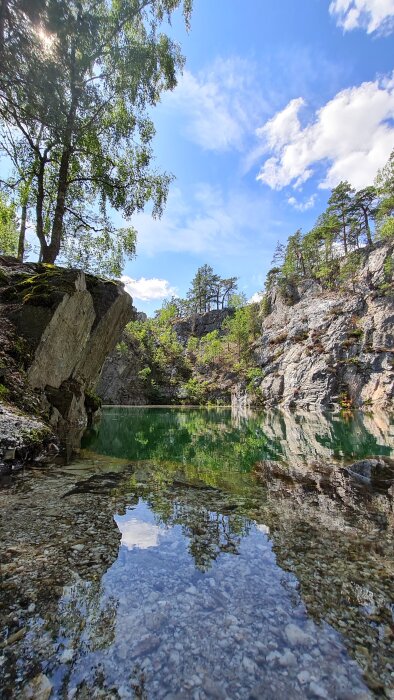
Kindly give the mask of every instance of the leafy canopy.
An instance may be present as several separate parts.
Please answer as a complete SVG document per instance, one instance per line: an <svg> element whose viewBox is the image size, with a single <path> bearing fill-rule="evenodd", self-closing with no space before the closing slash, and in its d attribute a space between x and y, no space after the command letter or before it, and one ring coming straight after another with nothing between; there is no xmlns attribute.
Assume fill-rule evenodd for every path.
<svg viewBox="0 0 394 700"><path fill-rule="evenodd" d="M7 128L2 137L4 150L9 149L9 134L24 153L23 163L29 163L18 179L30 182L30 205L43 261L52 262L60 255L74 265L77 260L86 267L94 257L97 265L117 272L123 263L122 254L133 255L135 250L135 231L115 228L110 222L113 208L128 219L149 202L154 216L159 216L165 203L171 176L152 167L154 126L147 112L159 101L162 91L175 88L177 71L182 68L183 60L179 47L160 27L181 6L188 26L192 0L69 0L37 0L31 5L21 0L8 0L6 13L0 29L3 38L1 57L7 70L0 73L0 119Z"/></svg>

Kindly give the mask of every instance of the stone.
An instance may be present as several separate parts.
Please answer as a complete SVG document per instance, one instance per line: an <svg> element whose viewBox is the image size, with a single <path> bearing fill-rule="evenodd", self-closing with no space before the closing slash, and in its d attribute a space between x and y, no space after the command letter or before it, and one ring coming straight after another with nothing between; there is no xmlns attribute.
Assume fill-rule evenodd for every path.
<svg viewBox="0 0 394 700"><path fill-rule="evenodd" d="M81 543L73 545L72 544L72 549L77 552L81 552L85 549L85 545Z"/></svg>
<svg viewBox="0 0 394 700"><path fill-rule="evenodd" d="M52 690L52 685L48 678L45 674L41 673L34 678L23 688L22 693L21 700L48 700L51 694Z"/></svg>
<svg viewBox="0 0 394 700"><path fill-rule="evenodd" d="M309 684L309 690L311 694L315 697L319 698L326 699L329 697L325 689L320 685L313 681Z"/></svg>
<svg viewBox="0 0 394 700"><path fill-rule="evenodd" d="M289 650L285 650L287 651L279 658L279 664L283 667L293 667L297 665L297 659L295 655Z"/></svg>
<svg viewBox="0 0 394 700"><path fill-rule="evenodd" d="M313 282L302 283L292 295L292 305L288 306L278 289L274 287L267 295L267 306L271 311L262 322L260 335L254 346L254 359L265 375L258 386L264 404L269 407L295 407L308 409L340 407L341 394L348 396L354 408L370 405L385 409L393 405L394 391L392 360L394 308L392 295L381 295L380 287L384 279L384 263L393 253L393 243L376 243L366 254L359 269L356 292L324 290ZM248 402L247 382L233 386L232 403L234 408L244 409ZM352 335L352 323L357 319L356 333Z"/></svg>
<svg viewBox="0 0 394 700"><path fill-rule="evenodd" d="M254 674L256 669L256 665L253 660L248 657L244 656L242 662L243 666L247 673L251 674L252 675Z"/></svg>
<svg viewBox="0 0 394 700"><path fill-rule="evenodd" d="M297 678L300 684L303 685L304 685L310 681L310 674L308 671L304 670L297 674Z"/></svg>
<svg viewBox="0 0 394 700"><path fill-rule="evenodd" d="M285 626L285 634L291 646L306 646L310 644L311 640L310 636L299 627L293 623L291 623Z"/></svg>

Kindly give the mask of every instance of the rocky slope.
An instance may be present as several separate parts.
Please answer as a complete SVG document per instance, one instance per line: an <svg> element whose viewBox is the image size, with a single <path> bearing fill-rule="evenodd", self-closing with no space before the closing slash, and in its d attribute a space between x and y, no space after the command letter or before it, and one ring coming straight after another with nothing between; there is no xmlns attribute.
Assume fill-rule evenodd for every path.
<svg viewBox="0 0 394 700"><path fill-rule="evenodd" d="M34 433L37 438L48 427L70 451L77 445L92 413L99 407L92 392L105 359L114 346L123 328L132 316L132 302L120 284L99 279L76 270L69 270L41 264L20 264L13 258L0 257L0 307L2 343L0 354L0 392L3 405L2 412L7 411L9 416L9 430L0 434L0 463L4 463L4 456L8 455L10 464L21 459L26 446ZM26 427L24 439L15 439L15 421L23 422ZM34 418L29 428L28 423L33 413Z"/></svg>
<svg viewBox="0 0 394 700"><path fill-rule="evenodd" d="M369 406L392 407L394 394L394 291L392 280L393 244L379 244L369 251L365 250L363 262L355 278L341 291L324 291L317 282L309 281L291 289L285 299L276 287L270 292L267 300L269 313L262 323L261 335L254 347L254 355L257 363L265 375L257 388L265 405L309 408L342 406L346 408ZM233 388L233 403L241 405L249 400L242 385Z"/></svg>
<svg viewBox="0 0 394 700"><path fill-rule="evenodd" d="M378 243L371 248L360 251L360 264L356 272L345 280L337 290L326 290L315 280L308 280L297 286L290 286L285 290L275 287L267 294L263 317L260 311L258 338L251 347L248 361L252 371L257 371L251 388L251 379L241 380L234 361L232 366L223 358L204 366L188 354L191 380L204 388L203 402L232 403L234 407L241 408L256 404L269 407L326 408L392 407L394 394L394 333L393 244ZM106 404L193 403L193 396L184 393L179 368L170 356L166 375L155 377L157 399L152 401L143 373L151 359L134 339L125 332L121 344L106 361L97 391ZM190 337L200 339L215 329L221 334L223 321L234 311L226 309L176 320L172 327L180 344L179 354L184 352Z"/></svg>

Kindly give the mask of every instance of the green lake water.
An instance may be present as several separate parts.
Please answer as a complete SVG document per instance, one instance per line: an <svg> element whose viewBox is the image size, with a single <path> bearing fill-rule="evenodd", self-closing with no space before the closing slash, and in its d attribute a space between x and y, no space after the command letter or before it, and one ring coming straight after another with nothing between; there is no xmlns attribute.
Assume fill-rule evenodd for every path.
<svg viewBox="0 0 394 700"><path fill-rule="evenodd" d="M387 415L357 416L350 420L317 413L236 413L223 409L108 407L103 410L101 421L84 436L82 457L68 466L40 467L4 480L0 489L0 550L2 573L0 596L0 696L4 698L152 698L205 700L211 698L364 700L377 697L394 698L394 616L393 493L387 486L377 489L352 477L347 466L364 457L394 454L394 425Z"/></svg>

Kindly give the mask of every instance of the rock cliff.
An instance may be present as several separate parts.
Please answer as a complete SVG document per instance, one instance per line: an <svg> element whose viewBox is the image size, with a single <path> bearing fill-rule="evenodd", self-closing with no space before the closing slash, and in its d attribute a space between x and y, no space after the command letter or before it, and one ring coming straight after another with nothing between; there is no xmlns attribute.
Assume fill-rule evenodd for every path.
<svg viewBox="0 0 394 700"><path fill-rule="evenodd" d="M190 377L192 372L183 365L183 352L191 336L198 339L216 330L222 335L222 327L224 320L235 313L231 307L218 310L212 310L202 314L194 314L186 318L178 319L171 325L179 344L179 356L175 361L173 357L168 357L167 372L158 372L150 352L134 337L125 329L121 341L107 358L100 376L96 391L105 404L118 405L178 404L187 399L186 395L182 388L182 384ZM147 382L143 372L146 367L150 368L152 382ZM138 313L137 320L146 321L145 314ZM216 400L216 393L212 392L211 400ZM223 393L222 386L219 390L219 396ZM229 389L226 385L226 389L229 396Z"/></svg>
<svg viewBox="0 0 394 700"><path fill-rule="evenodd" d="M98 407L92 392L105 359L116 343L123 328L132 316L132 302L121 284L91 276L77 270L69 270L41 264L21 264L12 258L0 257L0 313L2 321L3 342L0 359L1 373L1 397L29 415L35 413L42 426L48 424L69 452L78 444L79 439L88 422L89 417ZM0 461L6 451L13 448L13 436L3 434L0 446ZM15 458L24 446L17 444Z"/></svg>
<svg viewBox="0 0 394 700"><path fill-rule="evenodd" d="M316 280L306 280L297 286L288 284L286 289L275 287L270 290L256 324L256 339L250 347L243 369L237 366L237 348L233 347L234 361L229 361L227 343L222 344L222 354L213 361L202 361L200 356L187 349L189 338L200 340L216 329L223 336L223 321L235 311L227 308L170 322L178 343L176 358L156 336L152 341L154 349L160 346L165 371L157 373L152 356L133 336L125 332L121 343L106 361L97 391L105 403L118 404L230 402L238 409L252 405L304 409L351 409L371 406L387 408L393 407L394 387L394 332L393 243L379 243L359 251L358 267L352 275L347 274L336 289L323 288ZM205 388L194 396L189 391L194 385ZM154 393L146 378L146 370L154 380Z"/></svg>
<svg viewBox="0 0 394 700"><path fill-rule="evenodd" d="M226 318L231 317L234 313L234 308L225 307L227 308L216 310L216 309L200 314L193 314L187 318L181 319L174 324L174 328L179 340L183 345L187 344L189 338L193 336L200 339L207 334L217 330L222 334L222 325Z"/></svg>
<svg viewBox="0 0 394 700"><path fill-rule="evenodd" d="M276 287L268 295L267 304L269 312L262 324L261 335L254 347L255 358L264 375L259 387L264 405L309 408L342 406L346 408L369 406L392 407L394 394L394 289L392 285L393 244L378 244L371 250L365 250L362 264L357 274L343 291L328 291L312 280L290 290L285 298ZM233 388L233 403L241 405L249 400L241 385Z"/></svg>
<svg viewBox="0 0 394 700"><path fill-rule="evenodd" d="M106 360L96 388L97 394L105 404L116 405L146 405L151 403L147 390L146 383L139 374L146 364L146 360L138 343L125 331L120 342L110 354Z"/></svg>

